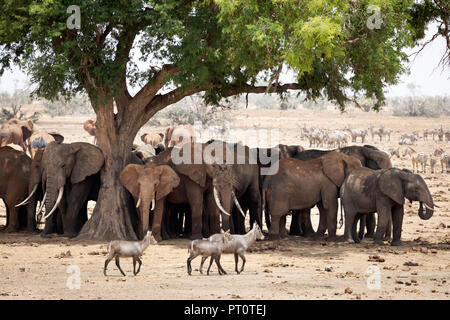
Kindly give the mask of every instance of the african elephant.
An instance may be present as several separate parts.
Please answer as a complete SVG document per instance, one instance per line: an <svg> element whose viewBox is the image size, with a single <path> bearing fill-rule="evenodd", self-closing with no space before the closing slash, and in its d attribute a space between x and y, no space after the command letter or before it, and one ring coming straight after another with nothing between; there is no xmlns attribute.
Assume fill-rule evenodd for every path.
<svg viewBox="0 0 450 320"><path fill-rule="evenodd" d="M83 125L84 130L89 133L89 135L93 136L94 138L94 144L96 144L96 120L92 119L89 119L85 121Z"/></svg>
<svg viewBox="0 0 450 320"><path fill-rule="evenodd" d="M207 142L209 144L213 142L226 145L230 151L233 151L233 160L231 165L233 174L233 191L236 197L234 200L235 204L232 210L232 216L231 233L245 234L247 232L245 226L245 212L249 209L250 219L250 228L255 220L262 229L262 214L261 195L259 186L260 184L260 171L256 156L250 148L241 144L231 143L227 143L217 140L211 140Z"/></svg>
<svg viewBox="0 0 450 320"><path fill-rule="evenodd" d="M25 121L21 121L16 119L11 119L0 127L0 147L5 146L11 143L17 144L22 147L23 151L26 152L29 147L28 140L32 134L34 125L32 120Z"/></svg>
<svg viewBox="0 0 450 320"><path fill-rule="evenodd" d="M303 161L293 158L281 159L279 162L279 170L275 175L267 176L264 181L262 194L263 204L267 203L267 207L270 213L271 223L269 230L269 238L277 240L280 236L280 230L283 234L285 215L291 210L309 209L317 205L320 212L320 220L318 229L316 235L323 236L328 228L328 240L334 240L336 232L337 224L338 190L346 177L355 169L362 166L358 159L351 157L339 152L330 152L318 158L307 161Z"/></svg>
<svg viewBox="0 0 450 320"><path fill-rule="evenodd" d="M162 133L143 133L145 134L141 135L141 141L145 143L146 144L148 144L155 148L160 144L163 144L164 134Z"/></svg>
<svg viewBox="0 0 450 320"><path fill-rule="evenodd" d="M32 160L24 152L15 150L9 147L0 147L0 198L2 198L6 207L6 217L7 215L5 230L9 232L14 232L25 229L28 231L36 231L36 221L35 217L37 200L41 198L39 191L31 193L31 197L26 197L29 193L29 188L28 190Z"/></svg>
<svg viewBox="0 0 450 320"><path fill-rule="evenodd" d="M418 214L420 218L426 220L430 219L433 214L435 206L430 192L425 182L421 176L405 169L392 168L379 170L374 170L367 168L359 168L352 172L342 186L341 191L341 199L345 213L345 240L352 242L360 242L360 238L356 233L356 224L359 216L376 212L378 213L378 223L376 232L374 238L375 243L382 245L384 235L391 219L393 227L393 236L392 245L401 245L401 236L404 207L405 198L411 201L420 201L420 206ZM425 205L426 213L423 213L423 205Z"/></svg>
<svg viewBox="0 0 450 320"><path fill-rule="evenodd" d="M164 144L166 148L175 147L173 146L180 145L186 143L191 143L195 142L195 137L194 139L195 133L193 127L190 125L178 125L180 126L175 126L167 128L164 134Z"/></svg>
<svg viewBox="0 0 450 320"><path fill-rule="evenodd" d="M388 155L384 152L370 145L366 145L362 146L350 146L344 147L334 150L316 150L312 149L301 152L294 156L294 158L305 161L316 158L333 151L338 151L347 155L359 159L363 167L367 167L376 170L380 169L391 168L392 164ZM295 234L307 236L315 234L312 227L310 215L310 209L304 210L293 212L291 227L291 234ZM363 217L360 221L360 234L364 234L364 230L367 225L367 236L372 238L375 228L375 216L371 214ZM387 236L389 236L389 229L387 232Z"/></svg>
<svg viewBox="0 0 450 320"><path fill-rule="evenodd" d="M219 217L221 217L222 229L226 230L230 229L230 213L232 208L233 198L233 189L232 185L233 177L232 166L223 161L215 161L216 153L220 150L225 154L226 145L207 144L195 143L188 143L181 147L170 148L161 153L153 159L153 163L160 165L165 164L169 165L178 175L180 179L180 184L166 197L166 201L172 204L189 204L191 215L190 219L191 223L191 238L197 239L202 237L202 231L204 236L220 232L220 222ZM162 210L165 208L159 208L157 206L155 210ZM205 219L203 219L203 212L205 211ZM222 213L219 215L218 209Z"/></svg>
<svg viewBox="0 0 450 320"><path fill-rule="evenodd" d="M37 150L43 148L51 142L55 141L58 143L63 143L64 139L63 135L59 133L54 131L50 132L46 132L41 130L36 130L38 131L33 131L33 132L29 139L30 141L30 154L33 159L35 155Z"/></svg>
<svg viewBox="0 0 450 320"><path fill-rule="evenodd" d="M54 221L60 218L62 225L63 236L72 237L77 235L87 220L87 202L90 200L97 200L100 183L100 170L104 163L104 158L100 149L92 144L81 142L77 142L69 144L50 142L43 151L39 170L36 170L38 177L32 178L35 183L41 179L43 187L45 191L45 212L46 224L41 236L46 237L50 234L58 231ZM60 217L54 218L48 218L58 210Z"/></svg>
<svg viewBox="0 0 450 320"><path fill-rule="evenodd" d="M137 235L139 239L142 239L149 229L149 218L150 210L154 210L154 214L152 224L152 233L157 241L162 240L161 229L163 211L159 209L164 207L164 201L166 196L175 188L179 185L180 179L173 169L167 165L157 165L153 163L148 163L144 165L128 164L120 174L120 180L127 190L131 193L135 200L138 211L139 219L138 230ZM150 208L150 202L153 207Z"/></svg>

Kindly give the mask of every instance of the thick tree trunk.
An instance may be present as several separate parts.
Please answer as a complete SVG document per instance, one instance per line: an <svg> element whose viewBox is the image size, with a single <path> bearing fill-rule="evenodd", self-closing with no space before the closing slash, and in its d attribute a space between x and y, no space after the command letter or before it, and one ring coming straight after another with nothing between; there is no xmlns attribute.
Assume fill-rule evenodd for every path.
<svg viewBox="0 0 450 320"><path fill-rule="evenodd" d="M118 239L137 240L136 234L132 222L132 216L136 216L137 213L130 196L119 180L120 173L127 164L131 151L132 144L139 127L129 123L128 130L120 130L116 122L112 109L114 108L110 105L97 109L96 136L98 145L105 157L105 165L101 172L101 185L97 202L93 213L91 217L83 227L77 239L87 239L107 241Z"/></svg>

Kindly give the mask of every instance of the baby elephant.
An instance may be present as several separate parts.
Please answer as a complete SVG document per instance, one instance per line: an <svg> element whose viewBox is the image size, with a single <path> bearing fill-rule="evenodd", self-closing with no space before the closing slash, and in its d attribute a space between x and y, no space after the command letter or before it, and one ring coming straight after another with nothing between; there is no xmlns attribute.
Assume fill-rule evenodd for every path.
<svg viewBox="0 0 450 320"><path fill-rule="evenodd" d="M344 236L345 240L351 243L361 241L356 233L356 226L361 215L377 212L378 216L377 229L374 238L375 243L383 245L382 239L392 217L393 235L393 240L391 245L401 245L401 236L404 207L405 198L411 201L419 201L420 203L418 214L421 219L426 220L430 219L433 214L435 206L430 192L425 182L421 176L405 169L392 168L376 170L363 167L354 170L348 177L341 188L341 201L343 205L345 213L345 227ZM423 205L427 209L424 214Z"/></svg>
<svg viewBox="0 0 450 320"><path fill-rule="evenodd" d="M202 255L202 260L199 271L202 273L203 264L207 257L211 257L210 263L207 272L208 276L213 260L215 261L218 268L219 275L226 274L225 270L224 270L220 264L220 258L223 251L228 245L231 240L231 236L228 231L227 231L222 238L218 241L211 242L207 239L195 240L191 241L188 251L190 254L187 260L187 270L189 275L191 275L192 269L191 265L191 261L197 257L197 256Z"/></svg>
<svg viewBox="0 0 450 320"><path fill-rule="evenodd" d="M110 242L108 246L108 252L109 254L105 262L104 269L104 275L107 276L106 272L107 266L112 259L115 258L116 264L123 276L125 275L119 264L119 257L133 257L133 272L135 276L139 273L142 263L139 257L142 255L144 250L151 244L156 244L157 242L153 236L151 231L149 230L142 241L133 241L115 240ZM136 272L136 262L140 263L138 269Z"/></svg>

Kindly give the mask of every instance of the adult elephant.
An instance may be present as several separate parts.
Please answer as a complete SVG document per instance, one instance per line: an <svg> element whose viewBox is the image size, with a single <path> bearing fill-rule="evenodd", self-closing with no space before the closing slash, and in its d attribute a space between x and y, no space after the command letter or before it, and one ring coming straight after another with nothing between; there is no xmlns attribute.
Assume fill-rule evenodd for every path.
<svg viewBox="0 0 450 320"><path fill-rule="evenodd" d="M32 134L34 125L32 120L25 121L21 121L17 119L11 119L0 127L0 147L5 146L12 143L21 146L25 153L29 147L29 142L28 140Z"/></svg>
<svg viewBox="0 0 450 320"><path fill-rule="evenodd" d="M367 167L374 170L391 168L392 164L388 155L384 152L371 145L366 145L362 146L348 146L333 150L318 150L312 149L301 152L294 156L294 158L304 161L315 159L332 151L337 151L352 157L359 159L363 167ZM315 234L311 222L310 209L295 211L294 210L291 223L290 234L297 235L309 236ZM360 233L364 233L365 226L367 226L367 236L372 238L375 228L375 218L374 213L361 218ZM389 236L389 232L387 232L387 236Z"/></svg>
<svg viewBox="0 0 450 320"><path fill-rule="evenodd" d="M167 128L164 134L164 144L166 148L168 148L183 144L196 142L194 137L195 133L193 127L190 125L177 125L179 126L174 126Z"/></svg>
<svg viewBox="0 0 450 320"><path fill-rule="evenodd" d="M90 135L94 137L94 144L96 144L96 120L92 119L87 119L83 124L83 129Z"/></svg>
<svg viewBox="0 0 450 320"><path fill-rule="evenodd" d="M54 131L48 132L40 130L35 130L32 134L29 139L30 141L30 152L31 158L35 158L34 157L38 149L42 149L51 142L55 141L58 143L63 143L64 139L64 136L58 132Z"/></svg>
<svg viewBox="0 0 450 320"><path fill-rule="evenodd" d="M405 198L411 201L420 201L420 207L418 212L420 219L427 220L432 217L434 210L434 203L430 192L425 182L421 176L405 169L394 168L378 170L372 170L368 168L360 168L353 171L342 186L341 191L341 199L345 212L345 225L344 238L349 242L360 242L360 238L356 232L356 223L360 216L376 212L378 213L378 220L377 229L374 238L375 243L383 246L383 237L392 217L393 233L393 239L391 244L395 246L402 244L401 239L402 223L403 219ZM426 213L423 212L423 205L426 209Z"/></svg>
<svg viewBox="0 0 450 320"><path fill-rule="evenodd" d="M281 159L279 162L279 170L275 175L267 176L263 184L263 204L267 203L267 207L270 213L271 224L269 230L269 239L278 239L284 230L284 221L280 222L291 210L296 210L309 209L317 205L320 212L320 220L317 235L322 237L328 229L328 240L334 240L336 233L337 221L338 191L347 176L355 169L361 166L361 162L357 159L338 152L331 152L313 160L305 161L301 161L293 158Z"/></svg>
<svg viewBox="0 0 450 320"><path fill-rule="evenodd" d="M160 144L163 144L164 134L162 133L156 133L152 132L154 133L145 133L142 135L141 136L141 140L144 144L148 144L155 148Z"/></svg>
<svg viewBox="0 0 450 320"><path fill-rule="evenodd" d="M233 192L232 196L235 204L232 210L232 222L230 230L233 233L244 234L247 232L245 226L245 213L249 210L250 220L250 228L255 221L262 229L262 210L260 186L260 173L259 166L256 160L257 155L253 154L250 148L241 144L233 143L228 143L217 140L212 140L207 143L213 143L224 144L232 153L232 180Z"/></svg>
<svg viewBox="0 0 450 320"><path fill-rule="evenodd" d="M152 234L158 242L162 240L161 225L162 227L163 211L159 209L164 207L164 201L166 196L175 188L179 185L180 179L174 170L169 165L157 165L153 163L147 163L146 165L128 164L120 174L120 181L132 195L135 201L139 219L137 235L139 239L143 239L149 228L150 215L150 209L154 210L158 208L155 212L152 222Z"/></svg>
<svg viewBox="0 0 450 320"><path fill-rule="evenodd" d="M0 198L2 198L6 207L6 222L5 231L14 232L21 230L36 231L36 222L35 215L37 201L41 198L38 190L34 190L28 198L29 191L28 187L30 177L32 160L25 153L6 146L0 148Z"/></svg>
<svg viewBox="0 0 450 320"><path fill-rule="evenodd" d="M191 216L189 220L191 223L191 239L197 239L215 233L220 232L220 226L224 230L230 229L230 213L232 208L233 198L233 188L232 184L233 178L232 166L223 161L216 161L217 152L221 150L222 154L226 154L226 145L192 143L188 143L180 147L170 148L161 153L153 159L153 163L161 165L167 164L176 172L180 179L180 183L166 198L167 202L173 204L188 204L190 209ZM165 208L156 206L155 211L155 216L161 214L157 211ZM205 211L205 219L203 219L203 212ZM222 225L220 225L220 216L222 221Z"/></svg>
<svg viewBox="0 0 450 320"><path fill-rule="evenodd" d="M69 144L52 142L48 144L43 152L39 170L35 171L42 176L34 177L33 181L37 184L40 178L43 187L45 191L45 202L46 222L44 230L41 235L46 238L52 233L57 232L57 225L58 217L50 218L58 208L59 219L61 220L63 236L69 237L73 237L77 235L87 220L87 202L90 200L97 200L100 183L100 170L104 163L104 158L100 149L92 144L81 142L77 142Z"/></svg>

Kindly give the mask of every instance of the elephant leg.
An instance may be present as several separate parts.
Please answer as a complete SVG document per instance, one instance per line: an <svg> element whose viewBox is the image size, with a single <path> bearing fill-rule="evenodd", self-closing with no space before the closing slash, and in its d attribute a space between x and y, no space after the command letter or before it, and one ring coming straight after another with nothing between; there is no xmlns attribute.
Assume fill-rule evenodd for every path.
<svg viewBox="0 0 450 320"><path fill-rule="evenodd" d="M344 236L344 241L345 241L349 243L354 243L355 241L353 240L352 231L353 225L355 220L356 212L353 208L346 207L345 210L345 217Z"/></svg>
<svg viewBox="0 0 450 320"><path fill-rule="evenodd" d="M375 230L376 225L375 220L375 214L373 213L369 214L364 215L366 216L366 217L365 221L367 230L365 237L369 238L373 238ZM363 231L364 233L364 230Z"/></svg>
<svg viewBox="0 0 450 320"><path fill-rule="evenodd" d="M311 209L303 209L301 210L300 211L301 225L301 229L303 233L303 236L307 237L312 236L316 233L315 232L312 226L311 217Z"/></svg>
<svg viewBox="0 0 450 320"><path fill-rule="evenodd" d="M59 231L58 226L58 220L60 220L61 222L59 211L59 209L56 209L54 213L49 217L45 220L45 223L44 228L40 235L41 237L46 238L50 238L52 233L56 233ZM61 224L61 230L62 228L62 222Z"/></svg>
<svg viewBox="0 0 450 320"><path fill-rule="evenodd" d="M263 223L262 225L262 206L261 195L259 187L259 182L255 182L255 183L251 185L250 189L247 191L248 195L248 207L250 215L250 229L253 225L254 221L256 221L262 230Z"/></svg>
<svg viewBox="0 0 450 320"><path fill-rule="evenodd" d="M90 185L91 185L90 180L86 180L80 183L73 184L69 194L67 198L67 209L66 214L62 216L63 220L63 225L64 231L63 236L71 238L77 235L81 229L82 225L84 224L82 220L87 221L87 213L85 210L81 215L80 212L87 201Z"/></svg>
<svg viewBox="0 0 450 320"><path fill-rule="evenodd" d="M212 192L208 192L206 196L206 207L205 209L208 216L209 228L206 228L206 234L204 235L211 235L216 233L220 233L220 224L219 211L215 202L214 196Z"/></svg>
<svg viewBox="0 0 450 320"><path fill-rule="evenodd" d="M301 214L299 210L292 210L292 215L290 227L290 235L303 235L300 224L300 216Z"/></svg>
<svg viewBox="0 0 450 320"><path fill-rule="evenodd" d="M203 204L203 193L198 190L191 190L193 189L188 187L187 194L189 201L191 212L191 234L190 239L198 239L202 238L202 226Z"/></svg>
<svg viewBox="0 0 450 320"><path fill-rule="evenodd" d="M119 256L117 256L116 255L115 260L116 265L123 276L126 276L122 269L121 268L119 262Z"/></svg>
<svg viewBox="0 0 450 320"><path fill-rule="evenodd" d="M366 227L367 220L369 219L368 215L361 215L363 214L359 215L359 228L358 237L361 241L364 237L364 234Z"/></svg>
<svg viewBox="0 0 450 320"><path fill-rule="evenodd" d="M383 240L389 220L389 216L391 215L391 209L390 207L386 205L387 206L382 206L379 208L377 207L378 216L378 220L376 232L374 236L374 240L376 244L380 245L384 245Z"/></svg>
<svg viewBox="0 0 450 320"><path fill-rule="evenodd" d="M397 205L393 208L392 213L392 217L393 235L393 239L391 245L393 246L397 246L402 245L401 236L402 230L402 226L404 213L404 209L403 205Z"/></svg>
<svg viewBox="0 0 450 320"><path fill-rule="evenodd" d="M386 241L390 240L390 239L392 235L392 231L393 227L392 222L393 216L388 217L390 218L388 223L384 237L384 241Z"/></svg>
<svg viewBox="0 0 450 320"><path fill-rule="evenodd" d="M279 229L280 223L280 216L271 214L271 224L269 230L269 240L276 240L280 239L280 232L279 234L280 227Z"/></svg>
<svg viewBox="0 0 450 320"><path fill-rule="evenodd" d="M288 235L288 233L286 229L286 221L287 215L285 214L280 218L279 229L279 234L281 238L286 238Z"/></svg>
<svg viewBox="0 0 450 320"><path fill-rule="evenodd" d="M152 234L154 237L156 241L160 241L163 239L162 236L162 222L165 206L164 204L165 198L160 198L162 199L157 200L155 206L155 211L154 209L152 228Z"/></svg>
<svg viewBox="0 0 450 320"><path fill-rule="evenodd" d="M357 229L358 223L362 217L362 215L355 212L355 213L352 225L349 227L351 227L350 234L351 232L351 237L355 243L359 243L361 242L361 238L359 236L357 232Z"/></svg>
<svg viewBox="0 0 450 320"><path fill-rule="evenodd" d="M320 202L317 204L317 208L318 206L320 216L319 217L319 225L317 231L314 236L314 238L318 239L323 238L327 227L327 212L325 208L324 207L322 202Z"/></svg>
<svg viewBox="0 0 450 320"><path fill-rule="evenodd" d="M4 202L9 214L8 213L8 218L6 227L4 231L7 232L15 232L19 231L20 226L19 215L19 208L15 207L15 204L17 204L13 198L11 198L7 197L7 198Z"/></svg>

